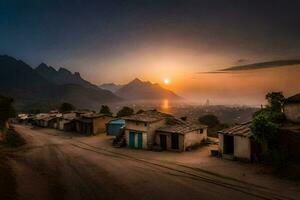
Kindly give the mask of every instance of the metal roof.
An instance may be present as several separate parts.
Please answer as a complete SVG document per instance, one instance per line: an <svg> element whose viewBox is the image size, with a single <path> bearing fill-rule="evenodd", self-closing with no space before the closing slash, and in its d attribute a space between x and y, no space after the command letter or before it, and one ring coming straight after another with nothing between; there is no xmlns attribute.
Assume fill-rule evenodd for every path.
<svg viewBox="0 0 300 200"><path fill-rule="evenodd" d="M218 131L218 133L228 135L236 136L251 137L253 135L250 128L251 122L246 122L248 123L238 124L232 127Z"/></svg>
<svg viewBox="0 0 300 200"><path fill-rule="evenodd" d="M125 120L123 119L115 119L111 120L108 124L125 124Z"/></svg>

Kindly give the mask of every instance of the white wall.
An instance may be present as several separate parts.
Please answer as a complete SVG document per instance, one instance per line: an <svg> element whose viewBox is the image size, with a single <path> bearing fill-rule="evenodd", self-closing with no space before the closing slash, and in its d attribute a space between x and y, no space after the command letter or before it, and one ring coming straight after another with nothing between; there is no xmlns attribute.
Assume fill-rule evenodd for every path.
<svg viewBox="0 0 300 200"><path fill-rule="evenodd" d="M184 150L186 150L186 148L196 145L200 144L201 142L207 138L207 129L205 129L207 128L203 129L203 133L199 133L199 130L196 130L185 134L184 137Z"/></svg>
<svg viewBox="0 0 300 200"><path fill-rule="evenodd" d="M143 148L146 149L150 149L152 146L155 138L155 130L164 125L165 125L165 120L161 120L157 122L150 123L138 122L126 120L125 125L125 137L127 144L128 147L129 145L129 133L131 130L134 131L138 132L143 133ZM137 143L138 142L136 140L136 145ZM135 139L137 140L137 137ZM146 127L145 125L146 123Z"/></svg>
<svg viewBox="0 0 300 200"><path fill-rule="evenodd" d="M222 155L223 154L224 142L224 135L222 134L218 134L219 142L219 151Z"/></svg>
<svg viewBox="0 0 300 200"><path fill-rule="evenodd" d="M300 123L300 103L296 104L297 103L288 103L290 104L285 104L284 107L284 113L286 117L288 120L296 123Z"/></svg>
<svg viewBox="0 0 300 200"><path fill-rule="evenodd" d="M247 137L238 136L234 136L234 157L236 157L242 159L246 159L250 160L251 158L251 143L249 138ZM224 151L224 135L222 134L218 134L219 140L219 151L222 155Z"/></svg>
<svg viewBox="0 0 300 200"><path fill-rule="evenodd" d="M238 136L234 136L234 156L238 158L251 159L251 148L250 139L247 137Z"/></svg>

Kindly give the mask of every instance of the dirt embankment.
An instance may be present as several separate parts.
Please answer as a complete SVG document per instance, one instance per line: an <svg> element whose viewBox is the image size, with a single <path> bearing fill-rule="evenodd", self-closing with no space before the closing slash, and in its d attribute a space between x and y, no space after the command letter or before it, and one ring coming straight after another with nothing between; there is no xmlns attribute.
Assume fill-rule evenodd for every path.
<svg viewBox="0 0 300 200"><path fill-rule="evenodd" d="M17 198L17 194L16 191L17 190L16 179L13 171L9 164L7 157L1 152L1 148L0 151L0 189L1 199L10 200L16 199Z"/></svg>

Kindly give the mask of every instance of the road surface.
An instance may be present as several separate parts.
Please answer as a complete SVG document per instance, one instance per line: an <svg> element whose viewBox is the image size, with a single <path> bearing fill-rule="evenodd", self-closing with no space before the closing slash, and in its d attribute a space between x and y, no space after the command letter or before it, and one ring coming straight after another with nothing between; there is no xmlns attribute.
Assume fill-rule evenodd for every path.
<svg viewBox="0 0 300 200"><path fill-rule="evenodd" d="M158 199L177 199L186 200L199 199L203 200L210 199L241 199L245 200L252 199L299 199L299 197L287 197L269 188L265 188L258 185L250 184L241 181L233 180L229 178L216 176L212 174L183 165L178 165L174 163L158 161L136 157L123 153L113 151L113 148L105 148L86 143L82 137L69 137L65 135L57 134L49 134L41 129L37 129L26 126L15 125L15 129L27 140L27 145L19 149L10 156L10 163L13 169L16 180L16 198L22 200L27 200L68 199L73 200L82 199L87 200L112 199L147 199L151 200Z"/></svg>

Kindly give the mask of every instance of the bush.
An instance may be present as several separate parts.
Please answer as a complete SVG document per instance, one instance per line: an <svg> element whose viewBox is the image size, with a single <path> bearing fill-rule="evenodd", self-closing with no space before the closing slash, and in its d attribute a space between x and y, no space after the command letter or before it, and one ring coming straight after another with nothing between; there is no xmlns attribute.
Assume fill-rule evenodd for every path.
<svg viewBox="0 0 300 200"><path fill-rule="evenodd" d="M214 115L210 114L209 114L207 115L206 115L199 117L198 121L203 124L207 125L210 129L211 128L218 126L220 123L219 119Z"/></svg>
<svg viewBox="0 0 300 200"><path fill-rule="evenodd" d="M11 147L18 147L24 145L26 142L23 137L13 129L9 128L11 129L9 129L3 133L2 138L2 140L3 144L4 144Z"/></svg>
<svg viewBox="0 0 300 200"><path fill-rule="evenodd" d="M102 105L99 113L101 114L112 115L112 113L110 109L107 105Z"/></svg>
<svg viewBox="0 0 300 200"><path fill-rule="evenodd" d="M61 112L66 112L70 111L75 110L75 106L72 105L72 104L65 102L61 104L59 110Z"/></svg>
<svg viewBox="0 0 300 200"><path fill-rule="evenodd" d="M126 106L124 107L119 111L118 110L117 117L121 117L128 116L134 114L134 110L131 108Z"/></svg>

